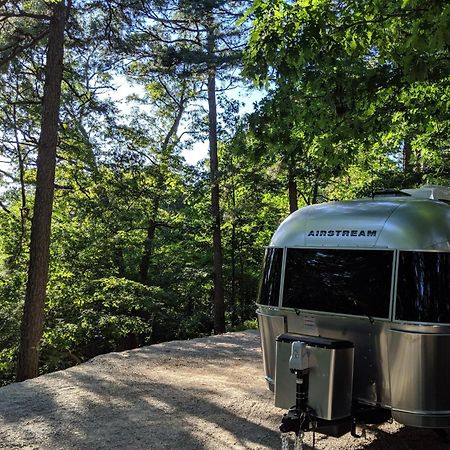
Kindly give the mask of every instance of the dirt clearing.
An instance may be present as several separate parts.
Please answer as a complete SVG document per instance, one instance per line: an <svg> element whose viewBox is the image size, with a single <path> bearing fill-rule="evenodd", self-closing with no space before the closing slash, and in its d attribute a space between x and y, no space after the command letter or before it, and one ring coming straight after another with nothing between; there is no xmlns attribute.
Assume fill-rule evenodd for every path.
<svg viewBox="0 0 450 450"><path fill-rule="evenodd" d="M272 394L266 390L263 378L259 336L254 330L186 341L175 341L124 352L99 356L88 362L72 368L20 383L13 384L0 389L0 449L179 449L186 450L215 449L281 449L280 439L277 431L282 411L273 406ZM395 424L387 424L377 429L368 430L366 439L354 439L348 434L339 439L317 435L316 449L365 449L369 450L390 449L397 450L450 449L449 445L439 443L432 431L408 429ZM311 437L307 435L305 448L310 448Z"/></svg>

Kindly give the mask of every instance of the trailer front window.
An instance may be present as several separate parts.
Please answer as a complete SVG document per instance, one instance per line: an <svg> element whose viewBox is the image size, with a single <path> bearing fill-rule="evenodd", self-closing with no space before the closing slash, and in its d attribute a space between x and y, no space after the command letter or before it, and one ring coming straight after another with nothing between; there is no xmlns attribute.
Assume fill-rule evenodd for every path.
<svg viewBox="0 0 450 450"><path fill-rule="evenodd" d="M382 318L389 318L389 313L393 258L393 251L375 250L302 249L287 249L283 302L283 306L304 310L308 310Z"/></svg>
<svg viewBox="0 0 450 450"><path fill-rule="evenodd" d="M263 305L278 306L282 264L283 250L282 248L267 248L264 259L264 265L260 283L258 298L258 303Z"/></svg>
<svg viewBox="0 0 450 450"><path fill-rule="evenodd" d="M396 319L408 321L434 323L450 323L450 253L436 252L423 252L401 251L399 257L398 282L397 290Z"/></svg>

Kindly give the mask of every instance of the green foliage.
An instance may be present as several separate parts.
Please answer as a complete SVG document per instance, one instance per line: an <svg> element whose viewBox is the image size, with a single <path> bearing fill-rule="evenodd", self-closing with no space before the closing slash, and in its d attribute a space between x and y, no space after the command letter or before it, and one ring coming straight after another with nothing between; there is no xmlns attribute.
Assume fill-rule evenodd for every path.
<svg viewBox="0 0 450 450"><path fill-rule="evenodd" d="M262 253L279 223L289 212L288 186L294 186L299 205L371 195L372 190L389 187L410 187L424 182L448 184L450 167L449 6L444 3L411 0L351 1L344 4L328 0L255 0L237 33L235 22L246 2L164 0L140 4L121 2L74 2L67 37L52 234L51 259L45 327L41 350L41 372L65 368L103 352L116 351L167 340L211 334L213 290L209 176L203 162L196 167L186 165L179 153L191 143L180 139L181 134L207 139L205 109L193 103L204 98L205 67L212 62L205 55L211 10L224 7L223 27L228 45L220 39L220 28L213 29L220 56L214 62L223 82L236 80L226 69L239 63L248 20L254 21L245 56L245 73L257 84L266 86L268 93L251 114L239 119L239 104L219 94L219 149L226 315L228 330L256 329L255 304ZM12 56L10 44L26 43L45 28L39 18L23 17L1 22L0 33L0 118L0 155L5 164L0 167L0 385L13 381L26 277L37 142L39 134L45 38ZM110 99L112 83L120 83L124 76L141 87L123 110ZM47 13L50 6L44 2L25 2L31 13ZM20 41L20 29L27 37ZM161 13L171 19L161 21Z"/></svg>
<svg viewBox="0 0 450 450"><path fill-rule="evenodd" d="M258 328L258 322L255 318L254 320L247 320L245 321L241 324L236 326L229 329L229 332L236 332L250 330L257 330Z"/></svg>
<svg viewBox="0 0 450 450"><path fill-rule="evenodd" d="M397 167L391 165L389 177L384 170L379 173L367 172L367 163L363 192L371 184L411 185L447 180L448 142L446 131L448 127L448 93L450 77L449 59L445 57L450 40L448 29L449 7L443 3L420 3L413 1L377 1L337 3L330 0L312 1L256 0L248 14L253 20L253 27L246 53L246 72L256 83L269 85L274 92L250 125L259 145L264 144L279 156L294 153L296 167L311 167L320 186L348 179L348 171L353 172L354 161L370 161L377 149L375 160L396 154ZM263 128L264 135L258 135L258 128ZM297 178L305 178L301 171ZM371 153L366 157L360 153Z"/></svg>
<svg viewBox="0 0 450 450"><path fill-rule="evenodd" d="M10 207L11 214L0 214L0 227L2 231L0 242L0 386L13 381L15 374L15 361L17 355L23 304L25 295L26 269L26 259L23 253L28 241L22 232L21 225L16 215L18 208Z"/></svg>
<svg viewBox="0 0 450 450"><path fill-rule="evenodd" d="M144 343L147 337L151 336L154 319L164 297L160 289L143 285L133 281L115 277L109 277L96 280L76 280L74 274L57 271L49 283L46 328L42 342L41 357L44 362L42 369L48 371L59 369L101 353L129 348Z"/></svg>

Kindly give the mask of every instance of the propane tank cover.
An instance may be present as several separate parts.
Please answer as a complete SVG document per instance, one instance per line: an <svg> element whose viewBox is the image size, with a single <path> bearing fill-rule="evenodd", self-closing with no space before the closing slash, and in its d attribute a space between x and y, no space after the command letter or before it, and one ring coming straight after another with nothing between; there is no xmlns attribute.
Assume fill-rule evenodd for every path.
<svg viewBox="0 0 450 450"><path fill-rule="evenodd" d="M309 358L307 348L307 343L299 341L294 341L296 342L292 342L291 349L291 355L289 361L289 368L294 371L301 371L305 370L309 368Z"/></svg>

